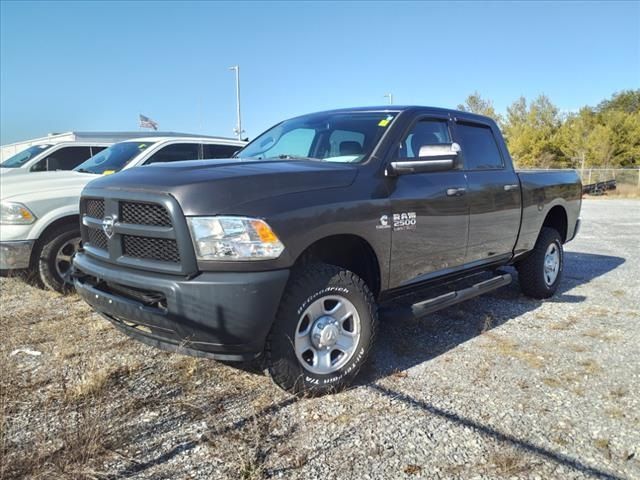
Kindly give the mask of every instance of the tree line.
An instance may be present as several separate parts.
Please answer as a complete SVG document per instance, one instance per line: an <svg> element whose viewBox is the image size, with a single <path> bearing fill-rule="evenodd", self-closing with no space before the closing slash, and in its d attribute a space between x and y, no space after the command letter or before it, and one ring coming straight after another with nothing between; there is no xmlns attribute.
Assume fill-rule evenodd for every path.
<svg viewBox="0 0 640 480"><path fill-rule="evenodd" d="M619 91L594 107L585 105L578 112L561 113L546 95L541 95L531 101L521 97L509 106L505 115L497 114L492 101L484 99L477 91L468 96L464 104L458 105L458 109L492 117L498 124L504 135L511 154L519 168L619 168L640 167L640 89Z"/></svg>

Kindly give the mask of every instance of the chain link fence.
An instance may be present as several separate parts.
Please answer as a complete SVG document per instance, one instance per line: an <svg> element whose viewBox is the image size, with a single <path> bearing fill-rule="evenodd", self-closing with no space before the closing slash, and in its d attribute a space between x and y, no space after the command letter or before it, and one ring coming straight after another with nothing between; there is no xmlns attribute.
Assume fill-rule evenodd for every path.
<svg viewBox="0 0 640 480"><path fill-rule="evenodd" d="M629 185L640 189L640 168L616 169L590 168L586 168L583 170L577 170L581 177L584 185L615 180L618 185Z"/></svg>

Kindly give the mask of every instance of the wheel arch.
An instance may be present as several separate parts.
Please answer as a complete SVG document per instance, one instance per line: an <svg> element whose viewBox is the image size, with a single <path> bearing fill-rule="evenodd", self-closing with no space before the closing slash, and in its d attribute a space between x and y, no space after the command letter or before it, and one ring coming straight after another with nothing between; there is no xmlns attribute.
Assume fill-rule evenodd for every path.
<svg viewBox="0 0 640 480"><path fill-rule="evenodd" d="M567 213L564 207L560 205L556 205L550 209L545 218L542 225L543 228L546 227L554 228L560 235L564 244L567 241L568 225L568 220Z"/></svg>
<svg viewBox="0 0 640 480"><path fill-rule="evenodd" d="M375 251L369 242L360 236L353 234L335 234L318 239L305 248L298 256L295 262L296 265L315 260L345 268L355 273L365 282L375 297L379 295L382 286L380 263Z"/></svg>
<svg viewBox="0 0 640 480"><path fill-rule="evenodd" d="M58 218L46 226L41 232L36 241L32 250L30 262L31 267L33 268L37 261L38 252L39 252L43 245L45 240L50 232L62 226L71 225L76 225L80 234L79 219L80 219L79 214L72 214Z"/></svg>

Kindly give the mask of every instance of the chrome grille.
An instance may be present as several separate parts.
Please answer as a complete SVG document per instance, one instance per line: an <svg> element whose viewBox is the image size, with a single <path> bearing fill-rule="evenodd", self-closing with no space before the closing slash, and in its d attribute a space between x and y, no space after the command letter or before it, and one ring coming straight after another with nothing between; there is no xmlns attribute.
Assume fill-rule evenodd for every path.
<svg viewBox="0 0 640 480"><path fill-rule="evenodd" d="M138 202L127 202L120 202L120 221L124 223L157 226L171 226L171 221L168 212L163 206L155 204Z"/></svg>
<svg viewBox="0 0 640 480"><path fill-rule="evenodd" d="M90 228L87 231L88 236L87 243L92 246L98 249L107 250L108 245L108 241L106 236L102 230Z"/></svg>
<svg viewBox="0 0 640 480"><path fill-rule="evenodd" d="M104 217L105 208L104 204L104 200L100 199L87 199L86 204L85 211L87 215L94 218L101 219Z"/></svg>
<svg viewBox="0 0 640 480"><path fill-rule="evenodd" d="M174 239L168 239L143 237L128 235L122 235L122 244L123 254L132 257L167 262L180 263L180 258L177 243Z"/></svg>

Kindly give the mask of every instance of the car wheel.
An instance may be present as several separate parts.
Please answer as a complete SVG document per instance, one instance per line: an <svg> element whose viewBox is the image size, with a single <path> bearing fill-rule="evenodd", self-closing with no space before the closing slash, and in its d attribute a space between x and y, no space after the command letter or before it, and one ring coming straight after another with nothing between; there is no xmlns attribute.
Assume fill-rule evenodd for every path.
<svg viewBox="0 0 640 480"><path fill-rule="evenodd" d="M560 234L553 228L544 227L541 232L533 250L527 257L516 265L518 272L521 289L524 294L532 298L541 299L550 297L556 292L562 276L564 261L564 256L562 240Z"/></svg>
<svg viewBox="0 0 640 480"><path fill-rule="evenodd" d="M69 292L73 288L70 276L71 270L71 263L73 255L78 251L81 239L78 227L74 223L56 228L48 233L47 233L40 243L40 247L37 253L37 268L39 277L45 287L63 293Z"/></svg>
<svg viewBox="0 0 640 480"><path fill-rule="evenodd" d="M293 394L315 396L343 389L351 383L364 363L372 344L377 323L377 309L373 296L364 281L352 272L336 266L324 264L310 264L293 271L273 326L267 340L266 353L267 369L276 384Z"/></svg>

